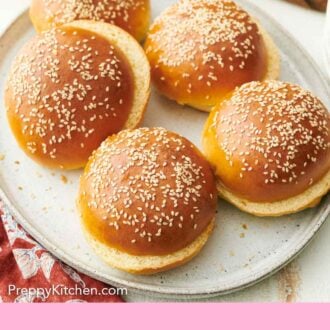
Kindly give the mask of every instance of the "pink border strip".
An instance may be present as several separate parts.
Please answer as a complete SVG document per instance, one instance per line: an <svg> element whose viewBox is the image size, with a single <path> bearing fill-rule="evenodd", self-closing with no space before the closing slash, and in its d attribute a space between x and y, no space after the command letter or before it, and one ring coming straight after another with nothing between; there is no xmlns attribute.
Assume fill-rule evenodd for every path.
<svg viewBox="0 0 330 330"><path fill-rule="evenodd" d="M292 305L276 304L128 304L114 305L108 304L36 305L4 305L0 305L1 328L8 329L58 329L61 324L65 330L71 326L75 329L135 329L171 330L200 329L238 329L243 330L248 329L277 330L288 329L292 330L315 329L320 330L324 329L329 330L330 326L329 316L330 310L330 304L296 304Z"/></svg>

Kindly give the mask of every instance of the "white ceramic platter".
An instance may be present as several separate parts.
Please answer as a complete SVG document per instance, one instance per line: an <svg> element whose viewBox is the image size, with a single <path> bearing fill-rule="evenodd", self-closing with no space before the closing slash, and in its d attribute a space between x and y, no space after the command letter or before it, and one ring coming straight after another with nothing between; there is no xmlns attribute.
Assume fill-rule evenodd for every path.
<svg viewBox="0 0 330 330"><path fill-rule="evenodd" d="M56 256L80 271L110 284L127 287L132 290L141 290L148 294L169 296L174 298L204 297L210 295L225 294L253 284L277 271L296 256L310 241L321 226L330 212L330 196L327 196L319 207L291 216L275 219L261 219L245 214L223 201L219 201L216 229L210 240L199 256L185 266L159 275L149 276L134 276L113 269L102 262L93 252L86 243L79 224L79 218L75 208L75 202L80 172L61 172L51 171L40 167L27 158L17 146L8 128L3 101L0 108L0 155L5 157L0 163L0 197L27 231ZM297 83L314 92L330 108L329 84L309 57L291 37L270 18L247 2L241 1L242 5L253 15L258 18L274 39L280 50L282 59L281 79ZM192 109L181 107L153 92L151 101L143 126L162 126L180 133L199 145L201 130L207 115ZM3 95L5 81L11 62L19 49L34 33L28 14L24 13L10 27L0 40L0 90ZM153 16L157 15L174 1L154 0L153 5Z"/></svg>

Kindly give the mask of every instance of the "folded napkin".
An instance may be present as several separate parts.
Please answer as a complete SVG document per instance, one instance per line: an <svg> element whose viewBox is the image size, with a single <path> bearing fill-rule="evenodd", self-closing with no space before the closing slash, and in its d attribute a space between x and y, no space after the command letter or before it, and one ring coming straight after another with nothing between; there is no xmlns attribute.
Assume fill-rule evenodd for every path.
<svg viewBox="0 0 330 330"><path fill-rule="evenodd" d="M0 199L0 302L25 302L29 303L36 302L123 302L122 298L114 294L115 289L74 270L57 259L31 238L15 220L8 211Z"/></svg>

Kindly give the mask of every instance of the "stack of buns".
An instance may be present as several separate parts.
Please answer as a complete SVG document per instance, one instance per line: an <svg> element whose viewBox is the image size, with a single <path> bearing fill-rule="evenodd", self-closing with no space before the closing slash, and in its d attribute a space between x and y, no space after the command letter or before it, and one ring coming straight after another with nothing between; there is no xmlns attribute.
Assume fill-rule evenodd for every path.
<svg viewBox="0 0 330 330"><path fill-rule="evenodd" d="M31 19L39 35L32 38L15 59L8 78L5 99L9 124L19 145L29 157L46 167L70 170L85 167L79 186L78 205L86 238L97 254L113 267L135 274L152 274L182 265L198 254L209 238L216 222L217 195L243 210L257 216L278 216L295 212L317 205L330 189L330 116L322 102L309 92L294 84L277 81L280 71L279 53L272 39L257 21L231 0L180 0L160 15L147 33L150 16L150 1L116 0L33 0L30 12ZM139 128L149 101L151 79L159 92L170 99L210 113L202 134L204 155L190 142L180 135L162 128ZM139 44L146 37L144 50Z"/></svg>

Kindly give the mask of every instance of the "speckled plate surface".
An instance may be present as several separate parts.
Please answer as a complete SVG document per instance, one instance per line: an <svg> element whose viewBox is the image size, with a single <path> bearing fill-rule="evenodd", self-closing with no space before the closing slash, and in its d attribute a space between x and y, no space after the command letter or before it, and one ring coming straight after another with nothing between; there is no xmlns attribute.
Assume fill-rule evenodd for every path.
<svg viewBox="0 0 330 330"><path fill-rule="evenodd" d="M206 247L193 261L182 267L159 275L149 276L134 276L113 269L104 264L93 252L86 243L79 224L79 218L75 208L75 202L80 172L69 172L51 171L40 167L27 158L17 146L8 128L3 103L0 112L0 169L0 197L27 231L56 256L80 271L108 283L118 286L125 286L132 290L140 290L147 294L160 295L176 298L202 297L228 293L249 286L274 273L290 261L307 245L324 222L330 212L330 196L325 197L318 207L295 215L274 219L262 219L245 214L223 201L219 201L216 229ZM282 59L281 72L281 79L297 83L314 92L330 109L330 99L329 84L310 58L291 37L270 18L247 2L240 1L245 8L260 21L273 37L280 50ZM143 126L162 126L180 133L200 146L200 133L207 115L189 108L185 109L163 98L153 91L151 102ZM9 28L0 40L0 91L3 96L5 80L11 63L18 50L34 32L27 13L23 13ZM153 4L153 16L157 15L173 1L155 0Z"/></svg>

